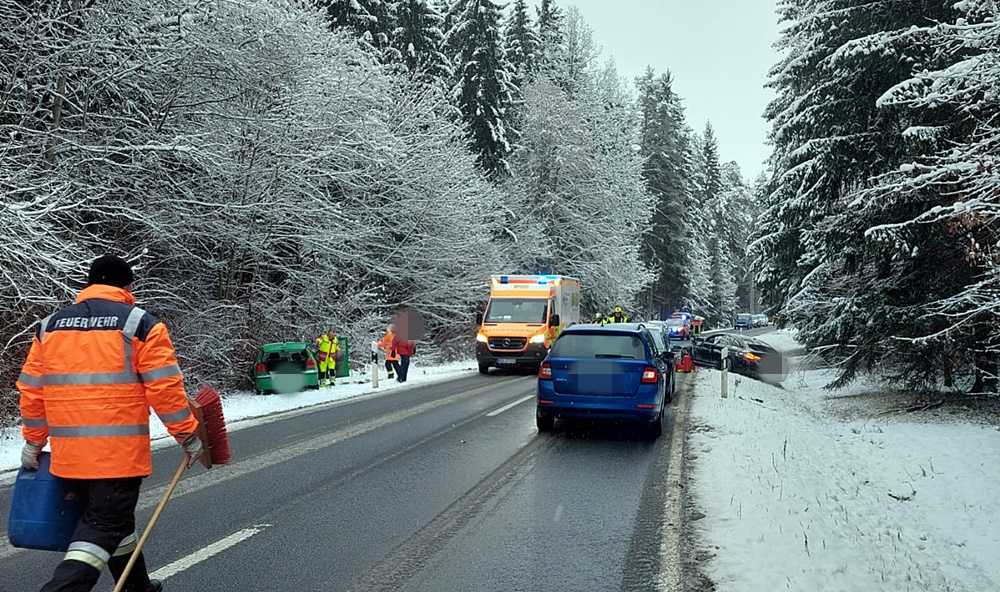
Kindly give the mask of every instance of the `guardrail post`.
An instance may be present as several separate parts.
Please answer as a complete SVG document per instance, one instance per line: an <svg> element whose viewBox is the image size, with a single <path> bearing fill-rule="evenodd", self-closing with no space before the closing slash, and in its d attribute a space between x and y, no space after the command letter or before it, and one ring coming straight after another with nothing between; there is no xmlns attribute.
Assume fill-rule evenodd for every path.
<svg viewBox="0 0 1000 592"><path fill-rule="evenodd" d="M721 398L728 398L728 347L723 347L721 351L721 387Z"/></svg>
<svg viewBox="0 0 1000 592"><path fill-rule="evenodd" d="M372 354L371 352L371 361L372 383L373 388L378 388L379 373L378 360L378 342L373 340L371 343Z"/></svg>

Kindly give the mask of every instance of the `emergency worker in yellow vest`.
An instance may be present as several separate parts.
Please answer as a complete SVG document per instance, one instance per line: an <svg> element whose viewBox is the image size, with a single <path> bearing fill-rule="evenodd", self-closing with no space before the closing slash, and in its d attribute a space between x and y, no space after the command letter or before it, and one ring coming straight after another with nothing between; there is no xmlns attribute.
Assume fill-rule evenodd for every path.
<svg viewBox="0 0 1000 592"><path fill-rule="evenodd" d="M328 386L335 385L336 354L340 351L339 342L336 336L335 331L331 329L317 340L318 344L319 382L321 386Z"/></svg>
<svg viewBox="0 0 1000 592"><path fill-rule="evenodd" d="M624 315L622 307L619 306L614 308L613 314L607 319L607 323L628 323L628 317Z"/></svg>

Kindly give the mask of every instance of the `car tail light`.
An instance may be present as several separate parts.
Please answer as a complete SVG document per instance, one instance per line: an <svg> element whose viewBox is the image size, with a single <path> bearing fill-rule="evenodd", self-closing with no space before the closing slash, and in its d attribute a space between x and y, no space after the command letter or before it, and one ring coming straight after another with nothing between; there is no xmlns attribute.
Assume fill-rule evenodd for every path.
<svg viewBox="0 0 1000 592"><path fill-rule="evenodd" d="M646 384L654 384L658 382L658 378L659 374L656 368L650 367L647 366L643 371L641 383Z"/></svg>
<svg viewBox="0 0 1000 592"><path fill-rule="evenodd" d="M316 366L316 362L314 359L310 358L306 360L306 368L309 369L314 369Z"/></svg>
<svg viewBox="0 0 1000 592"><path fill-rule="evenodd" d="M256 373L260 374L264 374L267 373L266 365L263 363L258 363L256 366Z"/></svg>
<svg viewBox="0 0 1000 592"><path fill-rule="evenodd" d="M745 352L743 355L744 358L749 361L756 362L761 360L761 356L755 354L751 352Z"/></svg>
<svg viewBox="0 0 1000 592"><path fill-rule="evenodd" d="M542 380L551 380L552 378L551 365L547 362L543 362L540 367L538 374L538 378Z"/></svg>

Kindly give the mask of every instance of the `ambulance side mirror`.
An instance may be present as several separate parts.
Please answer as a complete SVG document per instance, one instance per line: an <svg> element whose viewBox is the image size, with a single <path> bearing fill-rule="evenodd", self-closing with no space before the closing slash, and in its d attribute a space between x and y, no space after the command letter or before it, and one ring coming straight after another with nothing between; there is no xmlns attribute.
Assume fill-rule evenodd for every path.
<svg viewBox="0 0 1000 592"><path fill-rule="evenodd" d="M483 321L483 317L484 318L482 313L477 313L476 316L476 324L478 325L482 325Z"/></svg>
<svg viewBox="0 0 1000 592"><path fill-rule="evenodd" d="M560 316L557 314L552 314L549 321L549 326L556 327L560 325Z"/></svg>

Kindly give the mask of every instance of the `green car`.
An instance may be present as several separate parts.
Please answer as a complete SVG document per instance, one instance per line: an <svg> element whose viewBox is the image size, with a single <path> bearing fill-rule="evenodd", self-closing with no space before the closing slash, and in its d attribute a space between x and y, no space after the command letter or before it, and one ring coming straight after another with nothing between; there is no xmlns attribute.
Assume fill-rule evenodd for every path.
<svg viewBox="0 0 1000 592"><path fill-rule="evenodd" d="M286 342L266 344L259 346L252 374L256 394L299 392L308 388L315 389L319 388L317 359L305 342Z"/></svg>

